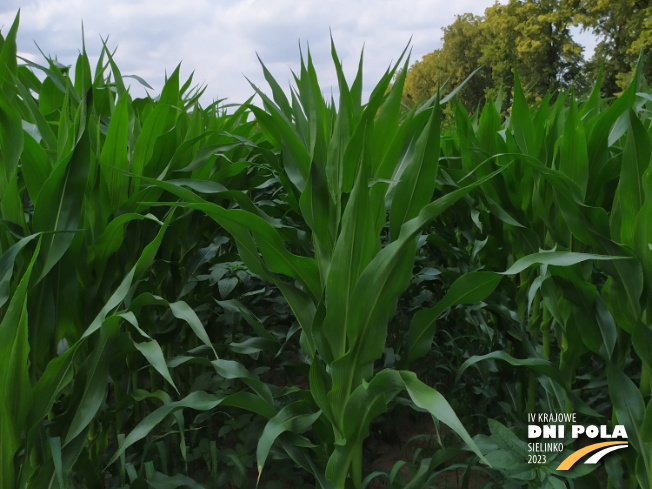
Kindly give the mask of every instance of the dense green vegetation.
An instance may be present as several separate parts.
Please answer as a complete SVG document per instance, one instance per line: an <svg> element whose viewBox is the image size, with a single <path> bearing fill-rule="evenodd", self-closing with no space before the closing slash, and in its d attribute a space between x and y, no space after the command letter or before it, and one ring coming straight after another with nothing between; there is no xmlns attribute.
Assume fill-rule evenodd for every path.
<svg viewBox="0 0 652 489"><path fill-rule="evenodd" d="M483 17L470 14L459 15L453 23L443 29L443 46L426 55L410 67L405 86L404 103L411 105L427 99L447 80L456 87L479 67L479 72L463 87L460 98L467 111L472 112L484 104L486 95L493 99L501 92L506 93L503 109L510 106L514 66L518 69L527 100L532 103L538 103L551 91L566 90L572 85L578 93L589 92L597 76L602 76L601 92L604 97L610 97L621 92L631 81L638 58L641 53L645 61L643 68L645 76L652 76L652 65L648 50L652 45L652 32L650 17L652 5L649 1L619 0L510 0L504 4L496 3L485 10ZM584 59L582 48L571 36L572 26L594 33L597 43L591 59Z"/></svg>
<svg viewBox="0 0 652 489"><path fill-rule="evenodd" d="M509 119L501 121L499 97L471 117L458 100L437 92L424 103L406 110L401 101L409 63L402 59L385 73L366 103L362 99L362 67L352 82L345 80L334 46L332 54L339 84L339 102L323 98L310 55L303 59L289 98L263 67L270 92L253 87L263 104L246 103L229 114L217 104L202 108L199 91L173 71L158 98L132 98L107 46L93 68L84 49L69 71L54 63L18 65L16 55L17 20L0 42L0 482L2 488L318 487L323 488L397 487L596 488L652 487L652 324L652 94L638 71L619 99L604 100L599 79L586 98L578 99L572 89L529 105L517 76ZM575 413L584 424L625 425L630 444L596 465L579 465L568 473L554 470L579 445L567 436L563 453L550 454L546 463L527 464L527 412ZM455 116L450 129L441 129L442 109ZM393 444L392 458L381 457L381 448Z"/></svg>

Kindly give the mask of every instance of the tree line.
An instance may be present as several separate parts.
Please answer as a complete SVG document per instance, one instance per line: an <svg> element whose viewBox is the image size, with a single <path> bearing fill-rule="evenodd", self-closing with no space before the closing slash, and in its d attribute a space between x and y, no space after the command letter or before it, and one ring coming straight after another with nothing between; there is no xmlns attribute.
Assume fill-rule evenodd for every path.
<svg viewBox="0 0 652 489"><path fill-rule="evenodd" d="M484 104L486 97L494 98L503 93L505 105L510 103L515 67L530 102L537 103L549 92L572 87L579 93L585 91L601 75L602 96L608 97L619 94L630 79L640 54L643 59L643 76L652 74L652 57L649 51L652 41L652 0L511 0L506 4L496 3L485 10L483 16L468 14L458 15L453 23L443 29L443 46L426 55L410 67L405 80L403 102L409 106L429 98L446 80L452 88L464 81L475 69L480 69L459 92L459 99L469 112ZM583 55L583 47L574 40L570 30L574 25L591 32L598 38L593 56L587 60Z"/></svg>

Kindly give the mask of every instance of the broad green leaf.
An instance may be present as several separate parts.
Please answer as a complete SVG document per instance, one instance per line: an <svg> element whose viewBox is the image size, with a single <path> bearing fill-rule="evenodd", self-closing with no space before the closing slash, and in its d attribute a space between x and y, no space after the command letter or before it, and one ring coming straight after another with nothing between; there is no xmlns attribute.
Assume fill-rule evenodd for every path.
<svg viewBox="0 0 652 489"><path fill-rule="evenodd" d="M411 156L410 160L400 177L401 181L397 184L393 198L390 213L390 232L392 237L396 238L403 223L416 216L424 206L431 202L437 176L440 147L440 115L438 99L436 100L428 122L416 141L408 149L407 154Z"/></svg>
<svg viewBox="0 0 652 489"><path fill-rule="evenodd" d="M254 330L259 337L274 341L276 344L276 339L265 327L261 320L257 317L245 306L239 301L234 299L222 301L216 299L215 302L227 311L235 312L239 313L242 317Z"/></svg>
<svg viewBox="0 0 652 489"><path fill-rule="evenodd" d="M201 341L212 349L217 357L211 341L201 321L194 311L183 301L173 302L168 304L172 313L176 318L183 320L189 325L195 334Z"/></svg>
<svg viewBox="0 0 652 489"><path fill-rule="evenodd" d="M283 151L283 161L284 169L290 180L300 192L304 189L310 170L310 155L303 141L302 142L295 130L280 111L275 106L259 89L251 85L266 103L266 107L270 110L271 115L253 106L250 108L255 115L257 120L261 125L261 129L267 132L281 147Z"/></svg>
<svg viewBox="0 0 652 489"><path fill-rule="evenodd" d="M350 312L353 291L361 274L373 257L377 249L378 238L373 225L373 215L370 211L370 202L364 169L361 170L343 214L341 231L336 242L326 280L325 289L325 297L326 315L324 319L323 334L329 344L331 353L336 359L344 354L351 316Z"/></svg>
<svg viewBox="0 0 652 489"><path fill-rule="evenodd" d="M222 405L235 407L255 413L268 419L272 418L277 412L265 399L251 392L241 391L230 395L222 403Z"/></svg>
<svg viewBox="0 0 652 489"><path fill-rule="evenodd" d="M91 253L92 259L96 260L99 264L104 264L112 254L116 252L123 245L124 239L124 231L125 225L134 220L150 219L160 224L163 224L152 214L143 215L135 213L126 213L118 216L110 221L102 233L96 239L91 249Z"/></svg>
<svg viewBox="0 0 652 489"><path fill-rule="evenodd" d="M40 234L33 234L22 239L13 245L0 256L0 308L6 303L9 298L10 290L10 285L16 258L20 251L31 241Z"/></svg>
<svg viewBox="0 0 652 489"><path fill-rule="evenodd" d="M217 359L217 354L209 337L201 321L193 309L189 307L187 303L183 301L179 301L171 303L159 296L146 292L133 299L129 306L130 310L134 312L137 317L140 313L141 309L145 306L158 305L168 307L173 316L186 322L190 327L198 339L211 350Z"/></svg>
<svg viewBox="0 0 652 489"><path fill-rule="evenodd" d="M28 286L33 268L39 253L40 240L28 266L21 278L17 288L10 300L6 313L0 322L0 386L0 409L3 414L0 420L0 479L3 487L11 488L15 486L15 475L14 456L21 446L21 440L27 430L28 414L33 402L33 389L28 370L29 360L28 320L27 313Z"/></svg>
<svg viewBox="0 0 652 489"><path fill-rule="evenodd" d="M134 341L134 345L138 351L140 351L147 360L165 379L175 390L178 394L179 393L178 389L171 377L168 367L167 367L163 353L159 344L156 340L147 341L139 343Z"/></svg>
<svg viewBox="0 0 652 489"><path fill-rule="evenodd" d="M25 216L23 208L22 198L18 180L18 174L14 173L12 178L13 179L6 183L0 204L0 211L4 219L12 224L21 228L25 228Z"/></svg>
<svg viewBox="0 0 652 489"><path fill-rule="evenodd" d="M304 401L298 401L284 407L272 418L267 423L260 438L257 446L256 455L258 471L258 482L260 481L260 477L270 450L276 439L284 432L289 431L295 433L301 433L309 429L321 414L321 411L314 412L309 404Z"/></svg>
<svg viewBox="0 0 652 489"><path fill-rule="evenodd" d="M335 449L328 461L326 469L326 478L336 487L342 487L350 467L354 481L361 479L360 461L363 441L369 436L369 428L372 421L387 410L387 403L397 395L405 387L398 372L393 370L382 370L368 383L364 382L356 387L347 400L344 412L341 437L343 441L335 445Z"/></svg>
<svg viewBox="0 0 652 489"><path fill-rule="evenodd" d="M7 92L0 90L0 164L2 167L0 174L0 197L4 196L7 185L13 180L18 168L18 163L23 147L23 136L22 119L20 114L7 97ZM5 41L5 48L9 42ZM0 58L0 66L2 66L2 61ZM1 52L4 53L5 49Z"/></svg>
<svg viewBox="0 0 652 489"><path fill-rule="evenodd" d="M425 355L431 348L434 333L435 321L447 308L460 304L471 304L481 302L493 292L502 278L498 273L480 271L467 273L456 279L444 296L433 308L419 310L414 316L410 325L407 348L408 363Z"/></svg>
<svg viewBox="0 0 652 489"><path fill-rule="evenodd" d="M37 430L52 408L54 403L63 389L72 381L74 376L73 371L74 367L73 362L77 350L81 344L81 341L74 344L63 354L49 361L45 370L34 386L34 398L40 401L37 403L33 403L29 412L29 440L35 435Z"/></svg>
<svg viewBox="0 0 652 489"><path fill-rule="evenodd" d="M372 149L371 161L377 165L381 165L392 145L396 146L394 142L394 137L399 127L398 122L400 118L401 103L401 99L407 71L409 60L406 60L402 70L400 70L374 122L373 134L369 135ZM370 103L375 93L383 96L386 92L390 81L402 61L405 54L405 50L395 64L384 75L374 89L374 93L370 96Z"/></svg>
<svg viewBox="0 0 652 489"><path fill-rule="evenodd" d="M582 197L585 198L589 176L589 168L588 153L583 121L579 118L575 97L571 94L571 104L567 114L560 146L560 164L559 169L579 185L582 192Z"/></svg>
<svg viewBox="0 0 652 489"><path fill-rule="evenodd" d="M144 174L146 166L152 158L158 138L172 128L177 118L177 109L159 102L145 120L143 126L135 143L131 171L138 177ZM139 189L139 180L136 178L131 181L131 187L130 191L132 194Z"/></svg>
<svg viewBox="0 0 652 489"><path fill-rule="evenodd" d="M180 64L178 64L172 74L166 79L165 84L161 92L159 103L165 105L181 107L179 81Z"/></svg>
<svg viewBox="0 0 652 489"><path fill-rule="evenodd" d="M264 64L258 55L256 55L261 66L265 80L267 81L271 88L274 100L287 120L291 118L293 113L284 91L276 81Z"/></svg>
<svg viewBox="0 0 652 489"><path fill-rule="evenodd" d="M401 371L400 375L404 383L408 394L416 406L427 411L437 419L445 424L457 434L466 444L484 463L488 463L483 454L473 441L450 405L442 395L436 390L420 381L412 371Z"/></svg>
<svg viewBox="0 0 652 489"><path fill-rule="evenodd" d="M65 447L87 427L95 417L102 404L106 399L106 392L108 385L109 365L111 350L110 342L116 337L119 331L119 323L114 316L112 320L104 323L92 352L87 358L85 364L86 383L82 394L75 406L75 413L67 432L63 445Z"/></svg>
<svg viewBox="0 0 652 489"><path fill-rule="evenodd" d="M77 230L82 212L84 197L90 169L91 161L90 141L86 131L72 152L56 165L42 188L35 203L34 222L34 230L42 232L52 231L44 236L42 249L43 259L43 264L40 270L39 281L56 265L71 244Z"/></svg>
<svg viewBox="0 0 652 489"><path fill-rule="evenodd" d="M23 171L23 175L30 198L32 202L36 202L43 186L47 180L52 170L51 164L44 149L29 134L24 134L24 144L20 162Z"/></svg>
<svg viewBox="0 0 652 489"><path fill-rule="evenodd" d="M629 117L628 112L633 103L636 90L636 80L616 99L606 110L598 114L588 127L587 136L587 144L589 160L591 167L587 189L587 194L600 189L596 188L596 183L597 172L592 170L602 161L609 159L609 146L614 144L613 131L619 120L625 122L625 125L620 124L621 130L626 132Z"/></svg>
<svg viewBox="0 0 652 489"><path fill-rule="evenodd" d="M18 11L10 28L0 47L0 89L5 90L5 85L9 85L13 84L12 76L16 76L17 66L17 48L16 39L20 18L20 11Z"/></svg>
<svg viewBox="0 0 652 489"><path fill-rule="evenodd" d="M109 65L111 67L111 71L113 75L115 88L117 92L118 97L122 97L126 95L127 91L126 86L125 88L123 77L117 65L114 60L113 55L109 49L107 45L107 40L102 39L103 49L102 54L107 56Z"/></svg>
<svg viewBox="0 0 652 489"><path fill-rule="evenodd" d="M603 299L614 319L619 326L630 334L635 330L640 319L641 309L640 298L644 289L644 276L640 264L634 260L615 262L605 262L604 269L609 276L602 290Z"/></svg>
<svg viewBox="0 0 652 489"><path fill-rule="evenodd" d="M198 483L189 477L181 474L177 474L170 476L157 471L153 476L147 478L147 484L154 489L176 489L180 487L187 487L191 489L205 489L206 486Z"/></svg>
<svg viewBox="0 0 652 489"><path fill-rule="evenodd" d="M610 398L613 405L618 424L624 425L629 440L635 450L636 450L644 465L646 474L650 474L650 446L641 439L640 430L643 424L645 413L645 405L641 394L636 386L624 372L613 365L607 366L607 378Z"/></svg>
<svg viewBox="0 0 652 489"><path fill-rule="evenodd" d="M562 266L569 266L589 260L614 260L627 259L627 256L610 256L585 253L569 252L546 251L529 255L518 260L507 270L499 273L506 275L514 275L521 272L530 266L537 264L543 265Z"/></svg>
<svg viewBox="0 0 652 489"><path fill-rule="evenodd" d="M652 221L652 160L642 178L641 184L643 188L645 199L641 209L637 215L634 234L634 252L641 264L644 276L647 284L652 284L652 227L650 224ZM652 299L648 301L648 310L652 310Z"/></svg>
<svg viewBox="0 0 652 489"><path fill-rule="evenodd" d="M525 98L518 74L515 72L514 81L514 97L510 121L510 127L513 131L514 137L519 147L524 154L538 158L540 150L537 136L532 117Z"/></svg>
<svg viewBox="0 0 652 489"><path fill-rule="evenodd" d="M528 443L518 437L515 433L499 422L493 419L488 419L487 421L492 436L492 440L501 448L507 449L522 459L526 459L528 452Z"/></svg>
<svg viewBox="0 0 652 489"><path fill-rule="evenodd" d="M506 362L513 366L530 368L555 382L567 391L566 393L571 400L578 411L591 416L600 417L600 414L591 408L576 395L571 390L558 370L554 367L552 363L546 359L533 357L522 359L518 359L501 350L478 356L473 356L464 362L460 367L457 373L455 381L457 383L464 372L471 366L481 361L492 359L501 360Z"/></svg>
<svg viewBox="0 0 652 489"><path fill-rule="evenodd" d="M358 478L362 474L355 474L356 451L361 450L363 441L368 435L369 425L373 419L386 410L386 403L402 390L406 390L415 406L426 411L453 430L484 463L488 463L484 456L472 439L449 404L439 392L420 381L412 371L382 370L368 384L364 383L357 388L351 396L346 408L347 415L344 419L344 443L336 445L335 451L329 460L326 473L328 480L336 487L342 487L349 468L353 463L354 478Z"/></svg>
<svg viewBox="0 0 652 489"><path fill-rule="evenodd" d="M41 90L39 92L38 103L41 113L45 116L51 115L60 109L64 100L65 91L60 90L60 89L51 77L46 77L41 86Z"/></svg>
<svg viewBox="0 0 652 489"><path fill-rule="evenodd" d="M617 341L618 330L615 321L605 306L603 301L598 297L596 297L595 306L595 314L598 325L600 329L600 337L602 341L600 353L606 360L611 360Z"/></svg>
<svg viewBox="0 0 652 489"><path fill-rule="evenodd" d="M611 216L612 235L614 239L635 248L634 239L637 216L643 206L645 199L643 187L643 175L650 165L652 154L652 144L647 131L634 112L630 109L629 115L630 125L623 153L621 171Z"/></svg>
<svg viewBox="0 0 652 489"><path fill-rule="evenodd" d="M129 170L128 148L129 126L129 107L130 99L126 96L122 96L116 106L107 129L106 137L102 146L99 162L102 177L101 188L106 192L111 215L127 199L129 188L129 177L123 173Z"/></svg>
<svg viewBox="0 0 652 489"><path fill-rule="evenodd" d="M640 432L640 438L642 442L648 445L648 446L652 444L652 402L648 401L645 411L644 417L641 425Z"/></svg>
<svg viewBox="0 0 652 489"><path fill-rule="evenodd" d="M335 65L338 80L339 96L339 109L335 119L333 131L328 146L325 171L328 182L328 187L332 200L338 203L341 198L345 167L345 158L347 145L351 138L354 127L354 122L360 114L354 113L360 109L360 105L352 107L351 94L343 72L341 63L336 52L332 36L331 39L331 56Z"/></svg>
<svg viewBox="0 0 652 489"><path fill-rule="evenodd" d="M246 384L263 400L267 403L269 409L274 409L274 403L271 391L267 384L265 384L248 371L243 365L238 362L231 360L218 359L211 361L211 364L219 375L227 379L240 379Z"/></svg>
<svg viewBox="0 0 652 489"><path fill-rule="evenodd" d="M100 328L107 317L113 311L125 300L135 278L139 279L143 272L150 267L159 248L166 230L172 218L173 212L170 212L164 223L154 240L146 246L141 255L134 266L127 274L83 334L82 339L88 337Z"/></svg>
<svg viewBox="0 0 652 489"><path fill-rule="evenodd" d="M338 218L336 202L333 202L326 176L323 169L314 163L310 167L310 173L299 202L302 215L307 224L312 230L316 247L321 248L315 252L318 257L321 250L325 256L324 262L328 263L328 258L334 245Z"/></svg>
<svg viewBox="0 0 652 489"><path fill-rule="evenodd" d="M188 408L200 411L205 411L210 410L219 405L226 397L211 394L201 391L195 391L178 401L167 403L153 411L135 426L108 462L107 466L114 462L132 445L145 437L162 421L169 415L181 409Z"/></svg>
<svg viewBox="0 0 652 489"><path fill-rule="evenodd" d="M335 426L335 422L331 407L327 397L327 394L331 387L329 378L324 368L320 363L318 359L314 358L311 364L309 374L310 388L310 392L315 402L333 426Z"/></svg>
<svg viewBox="0 0 652 489"><path fill-rule="evenodd" d="M50 448L52 455L55 472L60 487L64 487L64 481L62 461L61 445L61 441L60 437L54 437L49 439Z"/></svg>
<svg viewBox="0 0 652 489"><path fill-rule="evenodd" d="M33 121L37 127L42 143L46 149L56 153L57 145L56 137L49 123L41 113L37 104L34 100L28 88L25 87L22 83L18 82L16 86L17 91L21 97L27 111L33 119Z"/></svg>
<svg viewBox="0 0 652 489"><path fill-rule="evenodd" d="M315 260L310 258L295 255L287 251L278 232L263 219L249 212L237 209L227 209L215 204L209 204L190 203L183 206L202 211L221 225L231 234L238 243L244 262L256 273L261 269L254 264L260 261L258 253L264 258L265 264L271 272L278 273L300 280L314 297L318 297L321 293ZM255 243L249 236L249 231L253 236Z"/></svg>
<svg viewBox="0 0 652 489"><path fill-rule="evenodd" d="M291 457L294 462L315 477L317 484L320 489L332 489L332 487L327 481L323 469L319 460L314 460L310 453L305 448L307 439L299 435L290 434L286 432L284 436L280 437L279 441L288 455Z"/></svg>

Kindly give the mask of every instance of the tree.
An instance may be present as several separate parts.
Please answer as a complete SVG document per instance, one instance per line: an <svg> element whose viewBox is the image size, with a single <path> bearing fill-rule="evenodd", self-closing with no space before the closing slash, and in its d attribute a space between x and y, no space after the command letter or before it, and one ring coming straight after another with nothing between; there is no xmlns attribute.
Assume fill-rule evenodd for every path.
<svg viewBox="0 0 652 489"><path fill-rule="evenodd" d="M459 85L477 68L481 65L482 47L484 40L484 35L482 31L482 18L468 13L457 16L454 23L444 28L444 48L436 50L426 55L411 67L406 78L404 90L404 102L410 105L428 98L446 81L453 87ZM484 101L484 89L491 74L486 68L475 75L464 87L459 94L467 110L472 110Z"/></svg>
<svg viewBox="0 0 652 489"><path fill-rule="evenodd" d="M569 29L573 22L573 8L566 0L511 0L507 5L496 4L486 9L485 16L459 15L454 23L444 29L443 47L425 56L421 62L415 63L408 73L405 88L405 100L415 102L436 90L438 84L448 79L453 88L481 65L485 66L461 91L459 97L467 110L473 110L484 102L486 95L494 96L501 90L507 93L507 104L513 81L513 67L517 67L523 84L531 101L540 101L548 91L570 86L579 77L582 64L582 47L573 41Z"/></svg>
<svg viewBox="0 0 652 489"><path fill-rule="evenodd" d="M644 73L648 78L652 75L651 58L645 51L652 46L652 0L575 0L576 20L586 30L592 30L599 38L594 55L588 65L588 71L593 78L602 67L603 75L602 91L604 96L611 96L621 91L627 84L641 51L643 52L647 62L644 66Z"/></svg>
<svg viewBox="0 0 652 489"><path fill-rule="evenodd" d="M512 0L506 5L496 4L485 11L485 33L487 42L483 49L482 62L492 67L494 74L494 86L499 89L500 86L511 87L513 76L512 68L516 65L523 84L533 101L539 101L548 91L568 88L578 77L582 64L582 47L573 40L569 29L573 21L572 8L567 2L556 0L546 0L521 2L517 0Z"/></svg>
<svg viewBox="0 0 652 489"><path fill-rule="evenodd" d="M442 61L442 50L438 49L423 56L421 61L417 61L410 67L406 76L403 93L403 103L409 106L429 98L440 85L450 77L450 73L447 69L446 65Z"/></svg>

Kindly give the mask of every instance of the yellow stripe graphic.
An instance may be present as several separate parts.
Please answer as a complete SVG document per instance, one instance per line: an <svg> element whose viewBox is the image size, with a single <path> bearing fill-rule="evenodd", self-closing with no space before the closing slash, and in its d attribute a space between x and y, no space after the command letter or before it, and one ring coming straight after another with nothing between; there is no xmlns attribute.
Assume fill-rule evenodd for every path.
<svg viewBox="0 0 652 489"><path fill-rule="evenodd" d="M590 445L578 450L569 456L558 466L556 470L568 470L580 459L587 454L597 450L604 447L615 445L626 445L628 442L617 441L612 442L603 442Z"/></svg>

